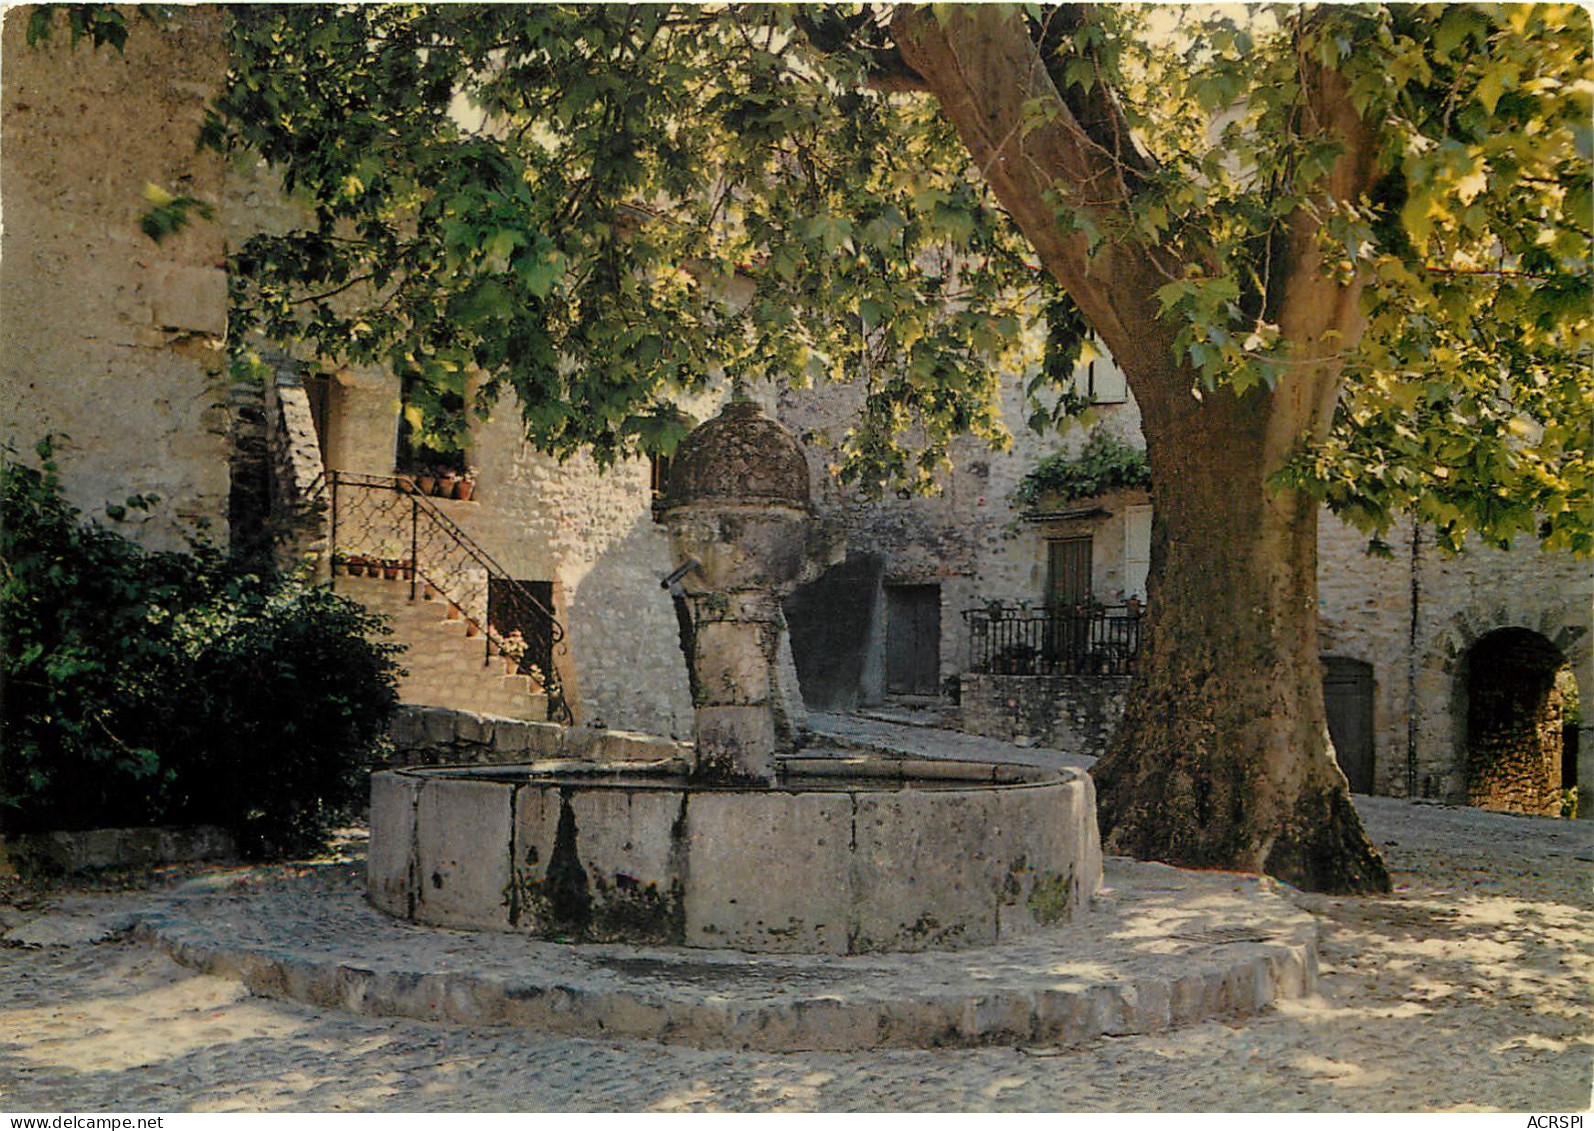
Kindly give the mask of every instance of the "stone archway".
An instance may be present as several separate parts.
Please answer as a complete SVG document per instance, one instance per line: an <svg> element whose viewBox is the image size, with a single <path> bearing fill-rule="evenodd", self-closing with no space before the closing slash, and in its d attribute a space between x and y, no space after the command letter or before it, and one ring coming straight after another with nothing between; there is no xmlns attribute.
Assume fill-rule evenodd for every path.
<svg viewBox="0 0 1594 1131"><path fill-rule="evenodd" d="M1488 809L1557 816L1561 813L1562 757L1562 694L1556 675L1567 665L1565 656L1549 639L1536 632L1520 628L1503 628L1480 636L1468 653L1466 667L1466 803Z"/></svg>

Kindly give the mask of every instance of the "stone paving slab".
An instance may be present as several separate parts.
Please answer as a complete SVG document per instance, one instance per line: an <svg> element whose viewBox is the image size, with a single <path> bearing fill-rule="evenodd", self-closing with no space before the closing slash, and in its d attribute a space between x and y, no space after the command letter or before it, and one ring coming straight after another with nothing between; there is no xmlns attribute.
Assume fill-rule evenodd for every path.
<svg viewBox="0 0 1594 1131"><path fill-rule="evenodd" d="M400 1016L470 1025L514 1025L571 1036L636 1037L691 1045L778 1051L1030 1044L1066 1045L1104 1035L1152 1033L1214 1017L1247 1015L1312 992L1317 978L1316 920L1289 903L1271 880L1226 873L1196 873L1114 858L1092 913L1037 939L989 948L875 956L756 955L724 950L563 945L510 936L417 927L388 918L366 904L354 869L327 869L226 894L180 892L162 908L144 912L134 933L188 967L241 981L256 994L373 1016Z"/></svg>
<svg viewBox="0 0 1594 1131"><path fill-rule="evenodd" d="M105 906L93 898L77 897L62 901L49 916L28 917L12 923L4 916L0 916L0 945L20 947L66 947L105 942L131 930L140 918L136 908Z"/></svg>

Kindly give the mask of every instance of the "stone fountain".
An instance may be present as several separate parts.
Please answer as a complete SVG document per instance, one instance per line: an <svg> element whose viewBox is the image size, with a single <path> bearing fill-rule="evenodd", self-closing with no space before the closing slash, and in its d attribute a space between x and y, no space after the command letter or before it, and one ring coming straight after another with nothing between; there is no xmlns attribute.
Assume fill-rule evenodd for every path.
<svg viewBox="0 0 1594 1131"><path fill-rule="evenodd" d="M545 759L524 764L393 770L373 775L368 885L374 906L418 923L515 932L579 942L623 942L768 952L849 954L987 945L1047 931L1084 909L1101 884L1102 864L1091 781L1082 772L1017 765L906 759L861 752L801 753L781 705L777 660L785 630L780 598L824 563L827 545L812 516L808 463L794 436L750 402L734 402L682 441L665 502L680 588L691 613L687 644L697 739L677 757L653 760Z"/></svg>

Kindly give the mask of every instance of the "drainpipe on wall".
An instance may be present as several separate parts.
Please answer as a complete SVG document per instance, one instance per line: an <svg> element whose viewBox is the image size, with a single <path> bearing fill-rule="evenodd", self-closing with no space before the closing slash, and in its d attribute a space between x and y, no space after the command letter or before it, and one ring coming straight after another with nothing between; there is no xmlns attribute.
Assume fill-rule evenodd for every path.
<svg viewBox="0 0 1594 1131"><path fill-rule="evenodd" d="M1420 522L1413 516L1410 564L1410 606L1407 671L1408 680L1407 729L1407 797L1412 800L1418 796L1418 768L1417 745L1418 719L1417 685L1420 588L1419 574L1421 559Z"/></svg>

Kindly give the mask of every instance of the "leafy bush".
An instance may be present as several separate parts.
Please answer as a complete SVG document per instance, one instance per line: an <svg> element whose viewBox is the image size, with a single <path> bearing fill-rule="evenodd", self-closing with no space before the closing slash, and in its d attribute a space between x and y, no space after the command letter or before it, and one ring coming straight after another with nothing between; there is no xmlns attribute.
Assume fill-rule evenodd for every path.
<svg viewBox="0 0 1594 1131"><path fill-rule="evenodd" d="M1108 432L1098 430L1091 437L1078 457L1071 459L1060 453L1047 457L1022 479L1014 494L1014 502L1023 507L1032 507L1047 497L1062 502L1098 496L1112 490L1126 488L1150 489L1151 483L1150 469L1145 453Z"/></svg>
<svg viewBox="0 0 1594 1131"><path fill-rule="evenodd" d="M49 443L39 445L42 469L3 463L4 524L0 528L0 614L4 621L3 684L4 758L0 762L0 820L13 831L165 823L217 823L229 828L250 855L306 851L320 844L331 819L360 796L362 773L396 701L396 646L371 640L388 631L382 621L351 601L266 568L253 569L203 545L190 554L152 552L82 517L61 498ZM153 499L135 497L128 506L149 507Z"/></svg>

